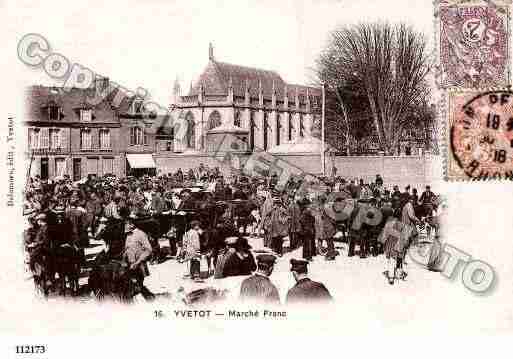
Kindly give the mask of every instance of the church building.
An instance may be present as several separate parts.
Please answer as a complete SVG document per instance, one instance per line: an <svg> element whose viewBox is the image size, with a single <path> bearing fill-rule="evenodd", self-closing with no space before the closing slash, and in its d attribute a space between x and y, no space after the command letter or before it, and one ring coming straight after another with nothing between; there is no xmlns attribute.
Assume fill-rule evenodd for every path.
<svg viewBox="0 0 513 359"><path fill-rule="evenodd" d="M228 134L236 136L245 148L239 149L247 153L258 151L268 151L281 145L298 141L311 136L313 127L320 127L321 113L321 88L311 87L287 83L277 72L220 62L214 56L213 48L210 43L208 63L204 70L187 94L183 95L179 84L175 83L171 108L171 117L181 125L186 124L186 136L174 136L172 152L187 154L207 154L219 150L219 137Z"/></svg>

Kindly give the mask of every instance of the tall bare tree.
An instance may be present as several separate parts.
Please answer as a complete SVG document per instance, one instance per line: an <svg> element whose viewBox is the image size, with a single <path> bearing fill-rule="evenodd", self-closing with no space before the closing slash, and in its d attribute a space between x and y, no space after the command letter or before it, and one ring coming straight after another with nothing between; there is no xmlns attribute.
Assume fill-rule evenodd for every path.
<svg viewBox="0 0 513 359"><path fill-rule="evenodd" d="M426 39L424 35L403 24L392 24L380 22L378 23L363 23L356 25L342 27L332 32L327 46L317 59L316 66L316 74L318 78L335 97L343 114L340 118L347 134L352 133L351 124L344 98L348 91L354 96L365 100L373 126L379 141L380 148L387 154L393 154L398 144L402 130L416 107L424 103L429 94L429 88L426 84L426 77L430 70Z"/></svg>

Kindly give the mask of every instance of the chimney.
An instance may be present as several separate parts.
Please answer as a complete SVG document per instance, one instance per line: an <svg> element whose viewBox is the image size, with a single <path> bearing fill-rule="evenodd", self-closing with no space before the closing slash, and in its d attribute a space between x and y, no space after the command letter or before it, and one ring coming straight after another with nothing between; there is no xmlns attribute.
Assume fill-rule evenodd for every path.
<svg viewBox="0 0 513 359"><path fill-rule="evenodd" d="M210 61L214 61L214 51L212 43L209 43L209 59Z"/></svg>

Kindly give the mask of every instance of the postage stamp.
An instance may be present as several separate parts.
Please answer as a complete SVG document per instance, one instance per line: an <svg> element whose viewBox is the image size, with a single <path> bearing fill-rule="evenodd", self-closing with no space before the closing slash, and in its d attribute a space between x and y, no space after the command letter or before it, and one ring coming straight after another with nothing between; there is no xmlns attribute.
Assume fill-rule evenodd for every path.
<svg viewBox="0 0 513 359"><path fill-rule="evenodd" d="M442 88L484 88L509 85L510 60L509 49L509 31L510 1L440 1L435 11L436 39L438 55L438 85Z"/></svg>
<svg viewBox="0 0 513 359"><path fill-rule="evenodd" d="M472 179L476 180L485 179L513 179L513 92L506 90L483 92L474 91L462 92L453 92L449 93L448 116L448 138L447 171L446 175L448 180Z"/></svg>

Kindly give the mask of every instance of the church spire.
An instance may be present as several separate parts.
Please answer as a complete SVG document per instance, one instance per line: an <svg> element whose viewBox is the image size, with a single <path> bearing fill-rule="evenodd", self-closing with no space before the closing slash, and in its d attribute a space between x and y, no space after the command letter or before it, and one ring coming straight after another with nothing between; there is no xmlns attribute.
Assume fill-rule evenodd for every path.
<svg viewBox="0 0 513 359"><path fill-rule="evenodd" d="M210 61L214 61L214 49L212 44L210 41L209 46L209 59Z"/></svg>
<svg viewBox="0 0 513 359"><path fill-rule="evenodd" d="M173 104L177 104L179 102L181 94L181 88L179 80L177 75L177 77L175 79L173 87L173 97L172 95Z"/></svg>

